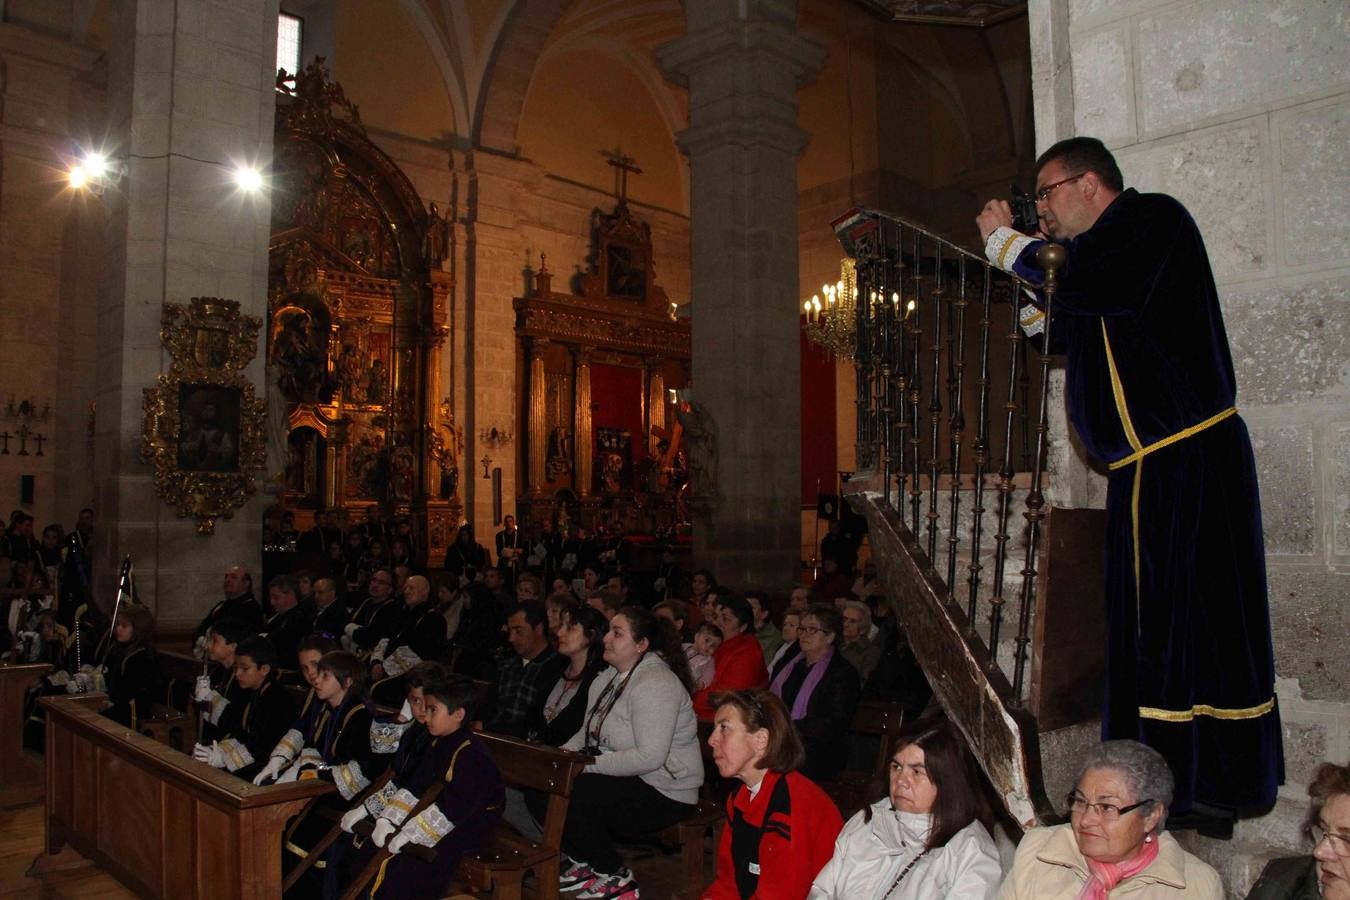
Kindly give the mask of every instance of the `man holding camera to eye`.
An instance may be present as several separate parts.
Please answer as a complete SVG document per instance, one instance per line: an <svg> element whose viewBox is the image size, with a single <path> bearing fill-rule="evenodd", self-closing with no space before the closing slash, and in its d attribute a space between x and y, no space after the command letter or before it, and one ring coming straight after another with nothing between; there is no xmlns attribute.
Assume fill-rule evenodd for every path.
<svg viewBox="0 0 1350 900"><path fill-rule="evenodd" d="M1085 449L1109 468L1106 580L1108 643L1103 737L1140 739L1165 754L1178 779L1172 827L1195 827L1215 836L1230 835L1235 815L1263 813L1273 805L1284 771L1275 691L1259 499L1253 454L1246 427L1234 408L1236 384L1216 287L1199 229L1184 207L1172 197L1126 189L1115 159L1099 140L1081 137L1058 142L1038 158L1033 221L1016 223L1009 202L991 199L976 219L989 261L1037 286L1044 280L1035 253L1047 238L1067 251L1048 323L1043 292L1021 307L1022 329L1048 352L1067 355L1066 399L1070 417Z"/></svg>

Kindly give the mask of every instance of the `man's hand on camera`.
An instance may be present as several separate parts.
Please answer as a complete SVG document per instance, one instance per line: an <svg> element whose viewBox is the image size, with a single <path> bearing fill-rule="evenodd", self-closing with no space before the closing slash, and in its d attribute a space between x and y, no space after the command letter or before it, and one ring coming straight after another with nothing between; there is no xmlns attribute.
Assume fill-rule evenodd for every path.
<svg viewBox="0 0 1350 900"><path fill-rule="evenodd" d="M1012 212L1010 204L1006 200L996 199L991 199L984 207L976 220L982 242L987 242L990 235L998 228L1004 226L1012 227Z"/></svg>

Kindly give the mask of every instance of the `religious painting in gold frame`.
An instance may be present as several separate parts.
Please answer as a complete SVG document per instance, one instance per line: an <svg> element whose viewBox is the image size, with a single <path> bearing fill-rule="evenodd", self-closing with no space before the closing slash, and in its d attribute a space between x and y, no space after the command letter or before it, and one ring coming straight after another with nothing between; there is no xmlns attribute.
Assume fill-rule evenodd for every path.
<svg viewBox="0 0 1350 900"><path fill-rule="evenodd" d="M265 407L243 370L257 353L257 339L262 323L259 318L240 315L237 301L197 296L188 305L164 304L161 322L161 339L172 360L169 372L160 375L155 387L144 389L141 459L155 469L156 493L182 517L195 517L199 534L213 535L217 518L229 518L256 490L255 472L264 468L266 460Z"/></svg>

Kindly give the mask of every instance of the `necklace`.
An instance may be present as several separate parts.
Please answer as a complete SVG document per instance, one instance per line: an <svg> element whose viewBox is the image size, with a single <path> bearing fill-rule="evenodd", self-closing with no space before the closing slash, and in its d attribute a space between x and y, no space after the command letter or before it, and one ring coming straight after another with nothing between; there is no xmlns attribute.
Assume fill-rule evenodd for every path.
<svg viewBox="0 0 1350 900"><path fill-rule="evenodd" d="M926 849L919 854L903 868L882 896L882 900L889 897L900 883L923 857L927 855L929 851Z"/></svg>

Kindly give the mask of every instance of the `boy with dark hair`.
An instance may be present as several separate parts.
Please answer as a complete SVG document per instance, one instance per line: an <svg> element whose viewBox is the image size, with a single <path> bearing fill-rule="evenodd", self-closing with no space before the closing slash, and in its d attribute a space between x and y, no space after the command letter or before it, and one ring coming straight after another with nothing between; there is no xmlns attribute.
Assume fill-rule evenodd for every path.
<svg viewBox="0 0 1350 900"><path fill-rule="evenodd" d="M296 717L296 703L290 692L278 684L275 671L277 653L270 641L263 637L251 637L240 643L235 650L234 677L239 686L246 692L237 721L232 718L229 730L209 745L199 743L194 746L193 758L217 768L223 768L241 778L252 779L269 752L280 740Z"/></svg>
<svg viewBox="0 0 1350 900"><path fill-rule="evenodd" d="M225 717L232 704L241 711L247 692L238 685L234 677L235 656L239 644L254 635L247 624L237 619L223 619L212 624L207 631L206 655L211 665L208 673L197 678L193 695L193 700L205 717L197 740L206 744L219 737L222 723L229 724Z"/></svg>
<svg viewBox="0 0 1350 900"><path fill-rule="evenodd" d="M426 679L421 687L425 701L425 727L431 739L418 758L404 757L398 761L392 780L343 817L342 828L350 833L357 822L372 816L375 821L370 841L392 854L381 867L370 889L371 898L440 898L462 855L481 847L496 826L505 801L500 774L479 739L465 726L472 717L475 703L473 682L465 676L451 675ZM409 843L433 849L434 859L427 861L401 854ZM359 839L352 843L360 852L353 863L359 867L377 850ZM411 814L431 787L440 786L434 800L415 815Z"/></svg>

